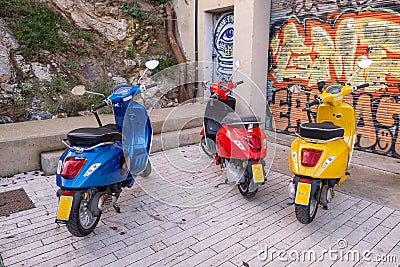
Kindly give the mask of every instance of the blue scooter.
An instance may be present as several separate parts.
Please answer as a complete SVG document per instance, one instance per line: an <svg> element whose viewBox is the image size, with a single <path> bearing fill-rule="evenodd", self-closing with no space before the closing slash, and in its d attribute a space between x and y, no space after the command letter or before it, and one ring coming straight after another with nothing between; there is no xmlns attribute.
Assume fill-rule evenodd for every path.
<svg viewBox="0 0 400 267"><path fill-rule="evenodd" d="M112 94L108 97L100 104L91 108L99 125L97 128L80 128L70 131L63 142L68 148L59 159L56 177L56 183L60 188L57 192L59 203L55 222L66 224L69 231L72 235L80 237L90 234L99 222L102 211L113 206L118 214L121 210L116 203L124 187L132 187L136 175L147 176L151 174L151 166L148 159L151 147L152 129L148 115L145 108L133 100L134 96L156 84L145 86L139 85L132 86L124 84L115 87ZM97 110L109 105L113 105L115 124L102 125ZM77 86L72 89L72 93L76 95L82 95L86 93L99 94L85 90L85 86ZM146 62L146 70L156 68L159 62L155 60Z"/></svg>

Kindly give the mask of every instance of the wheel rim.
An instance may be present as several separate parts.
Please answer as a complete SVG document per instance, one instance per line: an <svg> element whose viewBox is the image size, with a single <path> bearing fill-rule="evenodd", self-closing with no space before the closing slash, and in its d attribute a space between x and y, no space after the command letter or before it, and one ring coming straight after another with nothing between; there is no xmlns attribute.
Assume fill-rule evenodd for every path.
<svg viewBox="0 0 400 267"><path fill-rule="evenodd" d="M89 207L89 202L92 196L91 195L89 191L88 193L88 198L85 200L82 199L80 203L79 214L79 218L81 226L85 229L89 229L90 228L95 224L96 220L96 218L90 210Z"/></svg>
<svg viewBox="0 0 400 267"><path fill-rule="evenodd" d="M215 153L215 145L214 141L208 138L207 142L211 143L210 144L210 146L207 146L206 141L206 140L204 137L201 141L201 145L205 153L209 155L209 156L213 156Z"/></svg>
<svg viewBox="0 0 400 267"><path fill-rule="evenodd" d="M249 183L245 181L245 182L239 184L240 189L244 192L246 192L248 190L249 184Z"/></svg>

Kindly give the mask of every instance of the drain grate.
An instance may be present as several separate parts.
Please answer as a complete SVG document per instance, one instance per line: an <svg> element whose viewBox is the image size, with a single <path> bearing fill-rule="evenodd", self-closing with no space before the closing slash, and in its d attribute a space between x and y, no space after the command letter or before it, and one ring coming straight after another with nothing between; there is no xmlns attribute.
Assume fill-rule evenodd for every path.
<svg viewBox="0 0 400 267"><path fill-rule="evenodd" d="M13 190L0 193L0 216L8 216L13 213L30 209L35 208L34 204L32 202L24 190L24 189L20 188L20 189Z"/></svg>

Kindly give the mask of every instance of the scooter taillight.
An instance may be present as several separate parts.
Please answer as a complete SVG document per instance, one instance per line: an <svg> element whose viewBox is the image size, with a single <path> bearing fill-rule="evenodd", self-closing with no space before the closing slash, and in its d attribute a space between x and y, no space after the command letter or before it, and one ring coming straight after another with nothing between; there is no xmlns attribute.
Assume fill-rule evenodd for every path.
<svg viewBox="0 0 400 267"><path fill-rule="evenodd" d="M308 149L302 149L301 152L301 163L303 166L310 167L314 167L317 163L323 151L322 150Z"/></svg>
<svg viewBox="0 0 400 267"><path fill-rule="evenodd" d="M64 161L60 175L64 178L72 179L73 178L77 175L85 163L86 161L86 159L82 158L75 158L69 157L64 160Z"/></svg>
<svg viewBox="0 0 400 267"><path fill-rule="evenodd" d="M244 138L248 144L250 148L253 152L257 152L261 151L261 140L259 136L245 136Z"/></svg>

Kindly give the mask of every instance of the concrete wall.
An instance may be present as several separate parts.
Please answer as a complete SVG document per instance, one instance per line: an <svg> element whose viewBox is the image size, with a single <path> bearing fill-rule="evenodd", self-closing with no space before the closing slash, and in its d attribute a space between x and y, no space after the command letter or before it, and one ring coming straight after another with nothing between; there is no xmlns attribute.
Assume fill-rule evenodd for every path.
<svg viewBox="0 0 400 267"><path fill-rule="evenodd" d="M243 63L239 71L235 73L234 80L245 80L245 85L241 86L236 89L235 95L238 101L238 113L254 113L264 121L265 116L266 104L265 92L266 85L268 36L269 22L270 1L260 0L199 0L198 17L198 30L199 48L198 53L199 61L212 61L213 27L213 14L216 14L234 10L234 28L233 55L234 61L239 60ZM194 61L195 57L195 45L194 41L195 19L195 0L180 1L176 0L173 4L177 17L178 28L184 52L189 61ZM199 80L211 80L212 71L209 69L199 69Z"/></svg>

